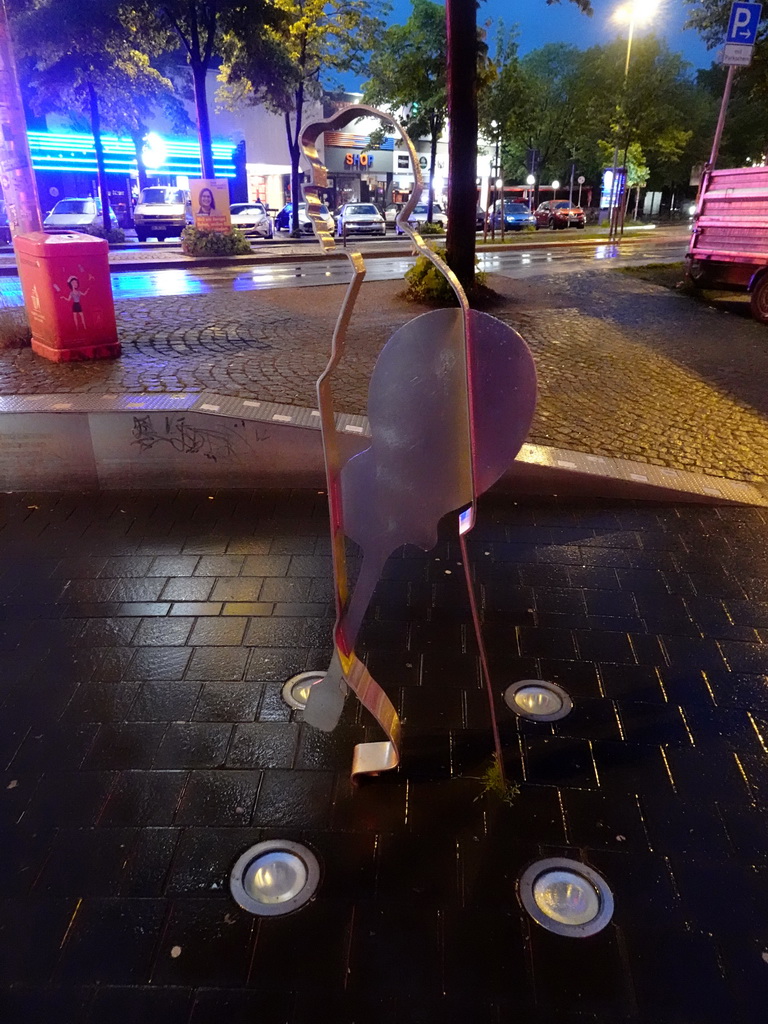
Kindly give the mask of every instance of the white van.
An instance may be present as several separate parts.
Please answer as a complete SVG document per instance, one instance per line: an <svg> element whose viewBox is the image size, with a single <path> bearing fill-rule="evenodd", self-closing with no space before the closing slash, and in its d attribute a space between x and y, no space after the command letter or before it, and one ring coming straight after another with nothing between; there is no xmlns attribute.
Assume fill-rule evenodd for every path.
<svg viewBox="0 0 768 1024"><path fill-rule="evenodd" d="M168 236L179 236L186 226L193 223L190 194L183 189L172 186L151 186L143 189L133 213L135 228L138 240L142 242L151 236L162 242Z"/></svg>

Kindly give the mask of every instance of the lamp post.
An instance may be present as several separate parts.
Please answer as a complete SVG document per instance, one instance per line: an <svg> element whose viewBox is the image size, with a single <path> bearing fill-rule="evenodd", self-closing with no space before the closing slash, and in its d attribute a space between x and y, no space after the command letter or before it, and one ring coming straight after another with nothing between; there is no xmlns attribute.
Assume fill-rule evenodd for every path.
<svg viewBox="0 0 768 1024"><path fill-rule="evenodd" d="M529 187L529 211L532 212L533 206L533 201L534 187L536 182L536 178L533 174L529 174L526 179L526 183Z"/></svg>
<svg viewBox="0 0 768 1024"><path fill-rule="evenodd" d="M557 191L560 186L559 180L553 180L551 184L553 191L553 200L557 198Z"/></svg>
<svg viewBox="0 0 768 1024"><path fill-rule="evenodd" d="M626 57L624 67L623 92L626 92L633 40L636 26L647 24L651 20L659 5L660 0L631 0L616 9L613 15L613 20L619 24L626 24L628 28ZM614 239L618 224L618 207L621 201L623 189L619 186L618 163L619 142L617 125L613 164L613 175L609 203L609 214L610 220L609 239Z"/></svg>

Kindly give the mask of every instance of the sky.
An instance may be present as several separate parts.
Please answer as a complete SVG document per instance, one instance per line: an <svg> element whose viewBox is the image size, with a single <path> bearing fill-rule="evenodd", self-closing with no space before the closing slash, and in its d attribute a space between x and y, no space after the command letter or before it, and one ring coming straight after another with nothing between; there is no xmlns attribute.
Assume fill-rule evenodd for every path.
<svg viewBox="0 0 768 1024"><path fill-rule="evenodd" d="M484 0L478 10L478 23L501 18L508 27L517 24L520 55L551 42L564 42L583 48L608 42L618 36L626 39L626 28L611 23L611 14L620 4L622 0L592 0L594 14L590 17L582 14L574 3L564 0L558 4L547 5L546 0ZM687 5L681 0L662 0L650 28L638 30L638 34L653 30L673 51L681 52L694 68L708 67L715 58L714 51L708 51L696 32L682 29L687 15ZM389 20L393 23L402 23L407 20L411 10L410 0L391 0L393 11Z"/></svg>

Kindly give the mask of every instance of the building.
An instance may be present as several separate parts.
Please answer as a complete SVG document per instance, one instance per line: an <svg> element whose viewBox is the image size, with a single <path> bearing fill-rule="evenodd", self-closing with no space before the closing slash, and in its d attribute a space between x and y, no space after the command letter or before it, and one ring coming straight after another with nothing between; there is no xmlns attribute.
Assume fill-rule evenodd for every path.
<svg viewBox="0 0 768 1024"><path fill-rule="evenodd" d="M278 211L290 197L290 165L284 118L269 111L263 106L245 106L235 111L216 109L214 98L218 84L215 70L208 75L208 96L213 139L215 176L230 179L230 195L233 202L259 199ZM92 135L82 129L74 130L66 118L51 113L28 131L33 167L35 171L42 210L47 213L60 198L98 195L96 155ZM194 125L194 110L191 100L185 100L190 126L188 134L178 135L161 109L155 112L150 131L143 141L143 156L150 184L188 185L189 178L201 177L199 144ZM133 140L105 132L103 139L110 204L122 222L130 222L130 210L139 193L136 148ZM305 107L305 122L322 118L322 106L310 101Z"/></svg>
<svg viewBox="0 0 768 1024"><path fill-rule="evenodd" d="M391 129L378 146L371 143L371 135L383 127L387 131L387 123L372 117L365 117L354 122L341 131L325 133L325 161L329 174L329 201L334 208L350 201L372 201L383 207L391 202L405 200L413 190L414 176L408 151L397 134ZM435 173L435 197L440 200L444 198L448 177L448 153L447 140L443 138L438 143ZM361 94L347 93L340 95L326 96L324 107L325 117L330 117L345 105L363 102ZM413 139L423 177L425 198L429 184L430 139Z"/></svg>

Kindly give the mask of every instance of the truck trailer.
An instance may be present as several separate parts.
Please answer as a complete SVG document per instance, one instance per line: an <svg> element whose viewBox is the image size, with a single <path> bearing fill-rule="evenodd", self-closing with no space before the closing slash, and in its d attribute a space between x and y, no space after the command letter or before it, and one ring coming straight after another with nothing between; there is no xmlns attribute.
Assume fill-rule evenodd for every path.
<svg viewBox="0 0 768 1024"><path fill-rule="evenodd" d="M686 258L688 279L699 287L749 292L752 315L759 322L768 324L768 165L742 168L705 171L700 187L690 244Z"/></svg>

